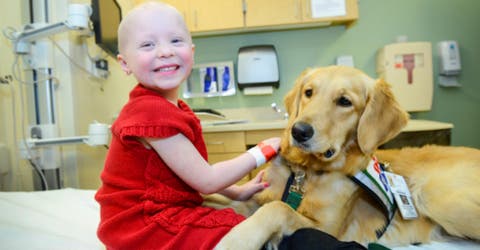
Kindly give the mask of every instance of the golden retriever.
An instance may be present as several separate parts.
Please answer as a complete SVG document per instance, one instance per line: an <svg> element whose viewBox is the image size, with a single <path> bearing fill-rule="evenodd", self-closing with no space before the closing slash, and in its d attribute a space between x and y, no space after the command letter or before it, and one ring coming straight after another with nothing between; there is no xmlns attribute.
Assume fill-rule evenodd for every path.
<svg viewBox="0 0 480 250"><path fill-rule="evenodd" d="M278 243L282 237L304 227L314 227L345 241L356 241L365 245L373 241L389 246L405 245L441 239L447 235L480 240L480 149L461 147L426 146L421 148L407 148L396 150L376 150L379 146L395 137L408 122L408 115L397 103L387 83L382 80L375 80L357 69L339 66L305 70L297 79L294 87L286 96L284 100L289 116L288 124L282 137L281 154L267 167L264 177L271 186L253 197L261 207L247 219L235 227L221 240L216 249L259 249L267 241ZM404 220L398 210L387 227L386 217L381 205L371 195L352 180L351 176L365 169L374 156L381 162L389 163L388 171L403 176L407 183L418 214L418 219ZM292 172L304 171L305 177L302 187L303 197L296 211L281 200L287 181ZM385 232L377 239L377 232L386 226Z"/></svg>

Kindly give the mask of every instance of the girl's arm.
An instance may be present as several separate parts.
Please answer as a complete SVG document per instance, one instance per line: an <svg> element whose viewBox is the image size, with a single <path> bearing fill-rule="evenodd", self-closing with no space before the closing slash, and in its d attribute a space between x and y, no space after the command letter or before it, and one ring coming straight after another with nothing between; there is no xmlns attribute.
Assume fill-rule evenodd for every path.
<svg viewBox="0 0 480 250"><path fill-rule="evenodd" d="M165 163L184 181L190 186L201 193L206 194L216 193L230 186L238 181L256 167L257 163L257 159L250 153L246 152L237 157L230 160L220 162L210 166L203 158L190 141L182 134L178 134L167 138L144 138L156 151ZM277 152L280 142L280 138L274 138L263 141L269 145ZM228 194L229 189L225 190Z"/></svg>
<svg viewBox="0 0 480 250"><path fill-rule="evenodd" d="M240 201L244 201L249 199L256 193L260 191L269 186L269 183L265 182L262 182L262 179L264 172L263 170L257 174L255 178L240 186L235 184L226 188L223 190L219 191L219 193L226 196L231 199Z"/></svg>

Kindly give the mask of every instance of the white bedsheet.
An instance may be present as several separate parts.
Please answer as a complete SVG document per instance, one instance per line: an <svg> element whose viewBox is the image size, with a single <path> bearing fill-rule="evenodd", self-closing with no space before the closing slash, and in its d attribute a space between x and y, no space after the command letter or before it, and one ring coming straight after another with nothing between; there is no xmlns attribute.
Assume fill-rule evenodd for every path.
<svg viewBox="0 0 480 250"><path fill-rule="evenodd" d="M18 249L79 250L88 250L105 249L96 236L96 231L99 219L99 206L94 199L95 190L83 190L67 188L67 189L37 192L0 192L0 249L14 250ZM397 247L393 250L480 250L480 243L469 241L454 241L450 242L439 242L418 246Z"/></svg>
<svg viewBox="0 0 480 250"><path fill-rule="evenodd" d="M86 250L105 249L96 236L96 231L99 219L99 206L93 198L95 191L91 190L67 189L57 190L38 192L4 192L0 193L0 249L36 249L63 250L67 249L78 250Z"/></svg>

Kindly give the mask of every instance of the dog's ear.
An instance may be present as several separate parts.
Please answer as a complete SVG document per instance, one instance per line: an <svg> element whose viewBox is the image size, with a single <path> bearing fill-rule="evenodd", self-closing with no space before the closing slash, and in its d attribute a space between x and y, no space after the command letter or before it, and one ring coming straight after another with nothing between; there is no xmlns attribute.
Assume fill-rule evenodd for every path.
<svg viewBox="0 0 480 250"><path fill-rule="evenodd" d="M395 99L388 83L381 79L376 82L372 91L368 95L365 109L360 118L357 131L357 137L359 146L362 152L369 155L379 146L396 136L408 122L408 113L403 110Z"/></svg>
<svg viewBox="0 0 480 250"><path fill-rule="evenodd" d="M288 92L284 98L284 104L289 117L296 117L297 115L299 102L302 94L302 88L303 86L307 81L313 70L309 68L305 69L296 80L293 88Z"/></svg>

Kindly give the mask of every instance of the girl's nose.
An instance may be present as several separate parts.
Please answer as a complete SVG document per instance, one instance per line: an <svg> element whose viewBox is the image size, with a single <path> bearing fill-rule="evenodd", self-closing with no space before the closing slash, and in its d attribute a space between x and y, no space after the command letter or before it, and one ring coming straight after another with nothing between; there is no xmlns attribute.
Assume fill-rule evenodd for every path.
<svg viewBox="0 0 480 250"><path fill-rule="evenodd" d="M173 55L174 53L174 52L171 46L165 45L160 45L162 46L158 46L157 51L157 56L162 57L169 57Z"/></svg>

